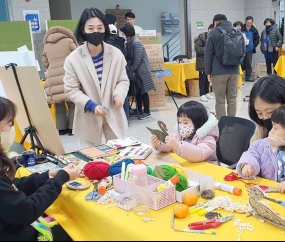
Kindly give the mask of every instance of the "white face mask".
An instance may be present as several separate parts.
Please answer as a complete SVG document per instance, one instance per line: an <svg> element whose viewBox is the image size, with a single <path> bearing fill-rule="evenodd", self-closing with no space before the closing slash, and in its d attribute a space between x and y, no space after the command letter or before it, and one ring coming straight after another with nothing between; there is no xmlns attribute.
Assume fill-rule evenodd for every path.
<svg viewBox="0 0 285 242"><path fill-rule="evenodd" d="M10 131L11 132L2 132L0 133L1 139L1 145L4 150L5 151L11 147L15 140L16 136L15 128L13 126Z"/></svg>
<svg viewBox="0 0 285 242"><path fill-rule="evenodd" d="M181 126L179 128L179 132L182 139L185 139L190 137L193 133L195 129L195 127L193 126L189 127Z"/></svg>

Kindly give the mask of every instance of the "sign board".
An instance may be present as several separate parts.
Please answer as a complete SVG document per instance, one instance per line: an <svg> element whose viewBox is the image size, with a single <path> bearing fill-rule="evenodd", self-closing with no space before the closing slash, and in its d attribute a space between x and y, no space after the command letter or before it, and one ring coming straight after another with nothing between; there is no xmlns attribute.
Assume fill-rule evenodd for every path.
<svg viewBox="0 0 285 242"><path fill-rule="evenodd" d="M164 69L164 57L163 53L162 44L152 44L150 45L145 45L145 49L148 57L151 69L151 71L165 70Z"/></svg>
<svg viewBox="0 0 285 242"><path fill-rule="evenodd" d="M170 70L167 70L163 71L156 71L155 76L156 74L156 78L157 77L172 76L172 71Z"/></svg>
<svg viewBox="0 0 285 242"><path fill-rule="evenodd" d="M203 22L196 22L196 26L197 30L203 30L204 29L204 25Z"/></svg>
<svg viewBox="0 0 285 242"><path fill-rule="evenodd" d="M33 33L41 33L40 18L39 14L39 10L23 10L24 18L25 21L30 21L31 23L31 28Z"/></svg>
<svg viewBox="0 0 285 242"><path fill-rule="evenodd" d="M152 91L148 93L150 102L150 106L151 108L158 107L166 107L165 92L158 92Z"/></svg>
<svg viewBox="0 0 285 242"><path fill-rule="evenodd" d="M157 77L155 76L155 72L152 72L152 76L155 86L156 92L161 92L165 93L165 81L163 77Z"/></svg>
<svg viewBox="0 0 285 242"><path fill-rule="evenodd" d="M156 36L156 30L142 30L139 35L143 37L148 36L153 36L151 37Z"/></svg>
<svg viewBox="0 0 285 242"><path fill-rule="evenodd" d="M136 37L144 44L142 45L155 44L162 44L161 35L161 33L157 33L156 36L141 36L137 34Z"/></svg>
<svg viewBox="0 0 285 242"><path fill-rule="evenodd" d="M117 17L117 29L120 30L126 23L125 14L132 11L131 9L118 9L120 10L114 9L107 9L106 12L106 14L111 14Z"/></svg>

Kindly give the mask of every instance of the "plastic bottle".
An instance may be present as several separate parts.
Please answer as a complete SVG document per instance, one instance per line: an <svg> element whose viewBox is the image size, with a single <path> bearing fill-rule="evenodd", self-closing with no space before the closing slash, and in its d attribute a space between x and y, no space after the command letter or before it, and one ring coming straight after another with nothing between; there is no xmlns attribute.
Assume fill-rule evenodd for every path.
<svg viewBox="0 0 285 242"><path fill-rule="evenodd" d="M215 183L215 187L220 190L231 193L235 195L240 196L242 193L242 189L226 184L218 182L219 183Z"/></svg>
<svg viewBox="0 0 285 242"><path fill-rule="evenodd" d="M107 185L107 184L106 180L102 180L99 186L98 192L102 195L104 195L106 191Z"/></svg>
<svg viewBox="0 0 285 242"><path fill-rule="evenodd" d="M176 175L174 176L170 179L170 180L165 183L160 185L157 187L157 191L161 191L166 189L167 188L172 186L176 186L176 185L180 180L178 176Z"/></svg>

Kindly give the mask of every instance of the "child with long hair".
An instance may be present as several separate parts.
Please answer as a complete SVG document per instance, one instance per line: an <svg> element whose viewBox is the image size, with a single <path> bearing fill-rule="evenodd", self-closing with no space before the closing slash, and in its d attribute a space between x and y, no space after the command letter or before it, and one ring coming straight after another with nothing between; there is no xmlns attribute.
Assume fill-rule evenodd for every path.
<svg viewBox="0 0 285 242"><path fill-rule="evenodd" d="M237 171L239 175L244 179L253 179L256 175L266 179L274 181L279 182L278 191L281 193L285 193L285 129L285 105L282 105L275 110L272 115L271 119L273 126L269 134L268 138L258 140L252 143L249 148L248 151L243 154L240 160L237 165Z"/></svg>
<svg viewBox="0 0 285 242"><path fill-rule="evenodd" d="M195 101L189 101L181 106L178 111L177 115L179 126L177 133L173 134L170 136L166 137L166 142L165 144L159 141L158 137L155 135L152 136L151 141L155 149L161 152L174 152L180 157L185 159L190 162L201 162L205 161L214 164L218 164L216 153L216 143L219 136L219 132L216 119L214 115L207 111L206 107L200 103Z"/></svg>
<svg viewBox="0 0 285 242"><path fill-rule="evenodd" d="M80 175L77 167L70 165L64 168L43 173L44 174L36 174L20 179L14 178L16 170L13 161L8 158L1 145L1 139L0 142L0 241L37 241L39 234L37 230L31 226L54 202L58 197L62 190L62 185L71 180L73 180ZM16 106L9 100L0 96L0 133L9 132L13 126L16 113Z"/></svg>

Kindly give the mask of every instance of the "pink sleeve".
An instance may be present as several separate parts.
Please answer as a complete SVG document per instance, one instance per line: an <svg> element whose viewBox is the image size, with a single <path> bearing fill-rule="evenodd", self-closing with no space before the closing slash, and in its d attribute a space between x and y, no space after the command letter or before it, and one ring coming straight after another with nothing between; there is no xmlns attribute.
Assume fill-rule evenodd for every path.
<svg viewBox="0 0 285 242"><path fill-rule="evenodd" d="M176 154L182 158L185 159L190 162L202 162L206 160L215 152L216 152L216 141L215 137L211 136L208 136L204 138L202 142L197 145L194 145L190 143L184 141L180 142Z"/></svg>
<svg viewBox="0 0 285 242"><path fill-rule="evenodd" d="M170 152L175 152L173 150L164 143L162 143L162 149L156 149L155 147L155 149L160 151L161 152L169 153ZM170 136L175 138L179 141L178 137L177 139L177 134L171 134Z"/></svg>

